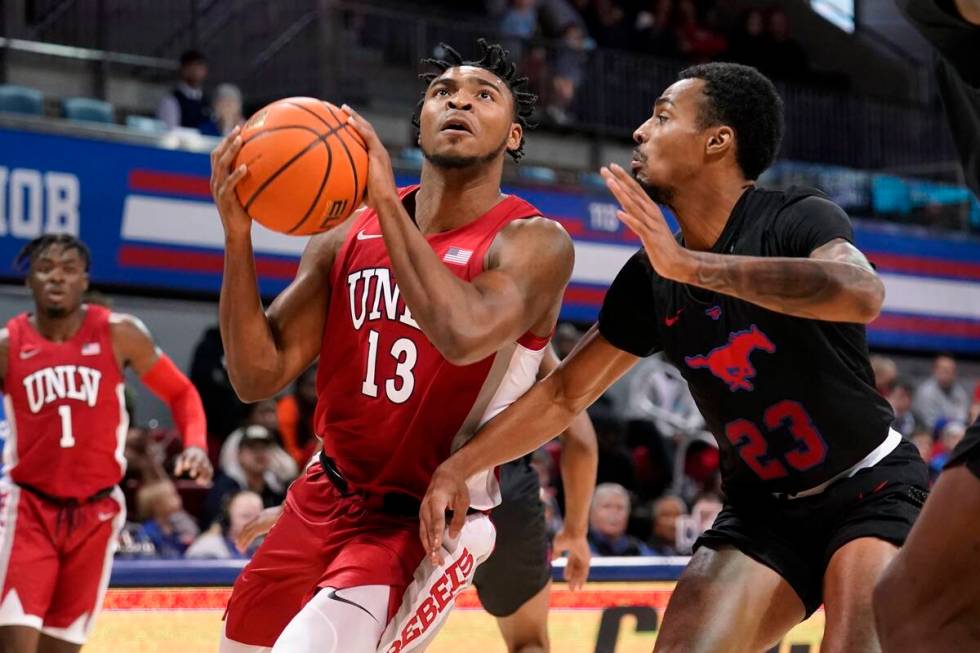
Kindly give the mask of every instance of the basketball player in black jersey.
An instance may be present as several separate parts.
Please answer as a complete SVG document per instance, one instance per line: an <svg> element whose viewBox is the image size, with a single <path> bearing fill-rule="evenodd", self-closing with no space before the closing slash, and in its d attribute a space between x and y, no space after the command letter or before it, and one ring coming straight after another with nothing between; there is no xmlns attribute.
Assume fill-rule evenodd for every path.
<svg viewBox="0 0 980 653"><path fill-rule="evenodd" d="M952 454L904 548L881 579L875 593L875 610L882 647L887 652L922 651L980 651L980 472L980 420L972 426ZM980 197L980 0L899 0L898 4L915 27L937 49L936 74L949 124L960 154L966 182Z"/></svg>
<svg viewBox="0 0 980 653"><path fill-rule="evenodd" d="M688 68L655 102L652 116L635 131L634 179L617 165L602 172L622 208L618 216L641 237L644 248L629 260L609 289L598 322L560 367L511 406L437 469L422 507L422 537L427 549L439 546L446 507L456 509L450 532L457 532L468 501L464 479L475 472L526 453L554 435L643 357L662 350L681 371L721 449L725 507L700 541L670 600L655 651L763 651L824 602L827 620L821 651L877 651L871 600L875 582L905 539L926 494L927 471L915 448L890 429L892 409L874 389L864 326L879 313L885 291L872 266L854 245L848 215L817 191L796 188L787 192L758 189L753 181L772 163L782 135L782 104L771 82L753 68L719 62ZM675 237L649 195L673 208L682 228Z"/></svg>

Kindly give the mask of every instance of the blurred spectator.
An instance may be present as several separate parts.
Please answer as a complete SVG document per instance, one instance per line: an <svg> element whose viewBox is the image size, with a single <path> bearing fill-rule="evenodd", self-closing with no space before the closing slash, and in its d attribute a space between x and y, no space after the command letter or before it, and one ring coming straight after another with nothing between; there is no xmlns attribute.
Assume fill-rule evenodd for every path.
<svg viewBox="0 0 980 653"><path fill-rule="evenodd" d="M881 355L876 354L869 357L870 363L874 378L875 386L879 393L886 398L890 395L894 385L898 378L898 372L896 363L891 358Z"/></svg>
<svg viewBox="0 0 980 653"><path fill-rule="evenodd" d="M256 493L249 491L242 491L231 497L220 519L208 531L204 533L187 549L185 557L207 559L242 559L251 557L251 553L257 548L258 541L254 542L249 551L243 554L235 547L235 540L241 532L243 527L259 515L263 508L262 498Z"/></svg>
<svg viewBox="0 0 980 653"><path fill-rule="evenodd" d="M180 558L199 533L199 529L193 518L183 510L182 500L171 480L159 480L145 485L137 492L137 503L139 516L142 521L139 538L151 542L157 557L166 558Z"/></svg>
<svg viewBox="0 0 980 653"><path fill-rule="evenodd" d="M775 7L769 11L766 23L768 39L767 53L762 70L771 77L778 79L801 81L807 81L810 77L810 67L808 57L802 45L792 37L788 16L782 8Z"/></svg>
<svg viewBox="0 0 980 653"><path fill-rule="evenodd" d="M630 512L630 500L628 492L620 485L613 483L601 483L595 488L590 515L590 525L588 538L592 552L599 556L628 556L651 555L651 551L641 540L626 534L626 530Z"/></svg>
<svg viewBox="0 0 980 653"><path fill-rule="evenodd" d="M277 408L279 427L285 449L300 466L304 466L319 448L319 442L314 433L313 421L317 401L316 384L317 368L313 366L305 371L296 379L292 393L283 397L279 400Z"/></svg>
<svg viewBox="0 0 980 653"><path fill-rule="evenodd" d="M536 0L511 0L510 6L500 19L500 32L503 44L511 53L514 60L522 60L525 44L533 38L537 31L538 13Z"/></svg>
<svg viewBox="0 0 980 653"><path fill-rule="evenodd" d="M552 540L556 534L560 531L563 526L563 521L557 497L548 493L542 487L540 496L544 506L544 513L547 531L549 540Z"/></svg>
<svg viewBox="0 0 980 653"><path fill-rule="evenodd" d="M161 100L157 113L159 119L171 129L181 127L199 129L209 118L210 109L203 90L208 71L207 60L201 52L194 50L188 50L181 55L178 81L174 89Z"/></svg>
<svg viewBox="0 0 980 653"><path fill-rule="evenodd" d="M724 506L719 494L709 491L701 495L695 502L690 513L694 519L698 536L711 527Z"/></svg>
<svg viewBox="0 0 980 653"><path fill-rule="evenodd" d="M230 381L224 362L224 352L219 329L216 325L205 330L194 350L191 363L190 378L201 397L205 411L211 447L212 451L218 451L226 436L240 426L245 413L245 406L239 399Z"/></svg>
<svg viewBox="0 0 980 653"><path fill-rule="evenodd" d="M680 0L677 4L675 23L675 29L680 52L693 61L698 62L708 61L716 58L727 50L728 45L725 36L700 21L697 6L694 0Z"/></svg>
<svg viewBox="0 0 980 653"><path fill-rule="evenodd" d="M242 427L234 431L229 435L221 449L219 460L219 467L230 473L239 467L238 457L239 449L244 432L249 426L258 425L267 429L273 436L273 442L270 446L270 469L284 487L296 478L299 472L299 468L296 462L283 448L277 440L278 428L277 402L273 399L267 399L247 405L247 413Z"/></svg>
<svg viewBox="0 0 980 653"><path fill-rule="evenodd" d="M628 22L626 13L620 5L614 0L593 0L588 12L585 16L588 33L600 47L616 49L623 49L631 43L632 33L632 25Z"/></svg>
<svg viewBox="0 0 980 653"><path fill-rule="evenodd" d="M146 429L135 427L129 427L125 443L124 453L127 463L127 477L135 478L139 484L161 480L167 477L163 464L165 453L158 443L154 442Z"/></svg>
<svg viewBox="0 0 980 653"><path fill-rule="evenodd" d="M642 53L664 57L676 57L679 52L679 47L676 34L672 27L673 17L673 0L655 0L648 7L637 12L633 26L634 30L630 43L632 49Z"/></svg>
<svg viewBox="0 0 980 653"><path fill-rule="evenodd" d="M577 23L569 23L561 33L561 39L554 56L553 73L550 97L545 112L551 120L560 125L565 125L574 121L570 111L577 90L582 81L586 55L585 51L591 47L588 41L583 27Z"/></svg>
<svg viewBox="0 0 980 653"><path fill-rule="evenodd" d="M654 554L667 556L678 555L677 542L677 532L678 519L686 514L686 506L681 498L673 495L666 495L655 501L653 507L653 531L648 543L649 547Z"/></svg>
<svg viewBox="0 0 980 653"><path fill-rule="evenodd" d="M533 451L530 463L531 468L534 469L538 476L540 486L547 494L554 495L553 483L555 478L555 462L550 453L543 447Z"/></svg>
<svg viewBox="0 0 980 653"><path fill-rule="evenodd" d="M202 134L222 137L227 135L237 126L244 122L242 111L242 98L240 90L237 86L225 83L218 86L215 90L211 108L211 115L199 126Z"/></svg>
<svg viewBox="0 0 980 653"><path fill-rule="evenodd" d="M559 358L564 359L572 350L581 339L582 333L576 326L569 322L562 322L557 327L552 342Z"/></svg>
<svg viewBox="0 0 980 653"><path fill-rule="evenodd" d="M934 439L931 433L927 430L919 428L915 430L910 437L911 442L916 446L922 459L928 464L932 461L934 445Z"/></svg>
<svg viewBox="0 0 980 653"><path fill-rule="evenodd" d="M765 34L765 19L763 11L758 8L752 8L745 13L741 27L733 36L730 53L730 58L735 62L763 69L769 56L768 43Z"/></svg>
<svg viewBox="0 0 980 653"><path fill-rule="evenodd" d="M635 491L636 487L632 455L627 447L623 420L609 408L594 405L589 411L597 436L599 460L597 470L597 483L613 483L621 485L631 491Z"/></svg>
<svg viewBox="0 0 980 653"><path fill-rule="evenodd" d="M941 421L937 427L938 432L930 464L930 469L933 479L939 475L953 451L965 435L966 427L964 423L955 420Z"/></svg>
<svg viewBox="0 0 980 653"><path fill-rule="evenodd" d="M966 419L970 405L970 399L966 391L957 381L956 361L948 355L939 355L934 362L932 376L919 385L913 400L913 410L927 428L934 429L941 419L962 421Z"/></svg>
<svg viewBox="0 0 980 653"><path fill-rule="evenodd" d="M916 420L912 412L912 404L914 389L910 383L902 379L898 379L894 384L891 392L887 397L896 416L891 426L906 438L910 437L916 426Z"/></svg>
<svg viewBox="0 0 980 653"><path fill-rule="evenodd" d="M223 511L228 500L237 493L243 490L250 490L261 496L265 508L281 504L285 495L285 486L272 471L272 453L275 441L271 432L264 426L255 424L245 428L241 438L238 454L238 465L229 469L221 469L216 476L206 501L203 523L210 526Z"/></svg>
<svg viewBox="0 0 980 653"><path fill-rule="evenodd" d="M980 417L980 381L978 381L975 387L972 402L967 423L972 424Z"/></svg>

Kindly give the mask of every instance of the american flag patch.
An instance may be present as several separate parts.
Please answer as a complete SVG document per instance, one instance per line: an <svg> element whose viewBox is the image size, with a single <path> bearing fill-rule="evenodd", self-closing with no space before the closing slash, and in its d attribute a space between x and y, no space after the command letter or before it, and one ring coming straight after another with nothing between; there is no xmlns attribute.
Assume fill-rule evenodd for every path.
<svg viewBox="0 0 980 653"><path fill-rule="evenodd" d="M81 349L81 355L86 356L90 356L99 355L101 352L101 347L99 342L91 342L83 345Z"/></svg>
<svg viewBox="0 0 980 653"><path fill-rule="evenodd" d="M467 264L473 253L472 250L468 250L455 247L450 247L447 251L442 260L446 262L461 265Z"/></svg>

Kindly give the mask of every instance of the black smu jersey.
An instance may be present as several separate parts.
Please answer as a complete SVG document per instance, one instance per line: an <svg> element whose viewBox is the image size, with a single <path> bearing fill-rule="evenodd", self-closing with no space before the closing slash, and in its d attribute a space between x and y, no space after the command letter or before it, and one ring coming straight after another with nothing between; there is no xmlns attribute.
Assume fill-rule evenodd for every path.
<svg viewBox="0 0 980 653"><path fill-rule="evenodd" d="M894 416L889 405L875 390L863 325L803 319L777 313L745 301L661 278L652 268L642 249L628 261L608 290L599 319L599 332L614 346L640 357L662 350L685 377L708 426L719 442L723 479L727 488L762 486L773 492L798 492L818 485L859 462L885 439ZM711 252L728 254L773 257L807 257L815 249L837 238L852 240L851 222L840 208L813 190L774 191L750 188L739 199L724 230Z"/></svg>

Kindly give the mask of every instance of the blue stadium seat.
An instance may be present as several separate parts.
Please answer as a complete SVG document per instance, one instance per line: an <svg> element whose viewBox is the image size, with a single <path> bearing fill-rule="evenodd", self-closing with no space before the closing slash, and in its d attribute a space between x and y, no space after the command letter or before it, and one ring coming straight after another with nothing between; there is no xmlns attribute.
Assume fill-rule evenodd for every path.
<svg viewBox="0 0 980 653"><path fill-rule="evenodd" d="M0 85L0 112L4 112L38 116L43 115L43 97L40 91L33 88L15 85Z"/></svg>
<svg viewBox="0 0 980 653"><path fill-rule="evenodd" d="M90 98L68 98L63 100L62 105L64 117L70 120L103 123L114 123L114 113L112 105L107 102Z"/></svg>
<svg viewBox="0 0 980 653"><path fill-rule="evenodd" d="M126 119L126 126L131 129L146 133L162 133L167 131L166 123L158 119L144 116L134 115L129 115Z"/></svg>

